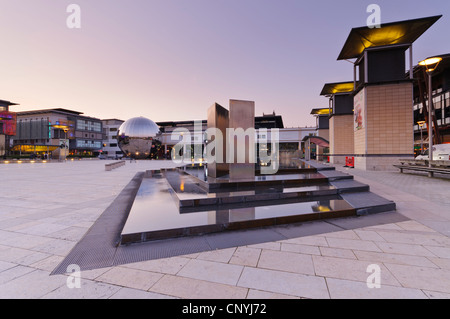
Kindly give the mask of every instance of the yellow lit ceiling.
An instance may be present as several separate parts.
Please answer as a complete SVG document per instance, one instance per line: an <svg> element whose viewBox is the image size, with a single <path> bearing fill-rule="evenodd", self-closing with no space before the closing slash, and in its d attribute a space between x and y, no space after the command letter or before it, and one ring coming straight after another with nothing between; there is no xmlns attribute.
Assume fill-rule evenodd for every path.
<svg viewBox="0 0 450 319"><path fill-rule="evenodd" d="M325 84L320 95L331 95L341 93L348 93L353 92L354 88L354 82L341 82L337 83L329 83Z"/></svg>
<svg viewBox="0 0 450 319"><path fill-rule="evenodd" d="M411 44L416 40L438 20L442 17L442 15L430 17L383 24L382 23L380 28L370 28L367 26L352 29L337 60L351 59L360 57L366 48L381 46L404 44Z"/></svg>
<svg viewBox="0 0 450 319"><path fill-rule="evenodd" d="M330 109L328 108L316 108L318 109L313 109L311 112L312 115L329 115L330 113Z"/></svg>
<svg viewBox="0 0 450 319"><path fill-rule="evenodd" d="M50 146L42 145L16 145L11 149L14 151L20 151L24 153L43 152L51 151L49 152L51 152L57 149L58 147L59 146L48 145Z"/></svg>

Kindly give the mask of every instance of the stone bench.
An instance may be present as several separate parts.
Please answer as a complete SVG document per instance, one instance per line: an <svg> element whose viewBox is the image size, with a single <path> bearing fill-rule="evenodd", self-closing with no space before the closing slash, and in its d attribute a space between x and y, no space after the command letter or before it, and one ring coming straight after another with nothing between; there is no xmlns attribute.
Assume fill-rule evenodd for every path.
<svg viewBox="0 0 450 319"><path fill-rule="evenodd" d="M450 161L431 161L431 168L428 164L428 161L416 161L416 163L413 161L401 161L400 160L401 164L397 164L392 166L399 168L401 174L405 170L418 171L427 172L429 177L433 177L434 173L445 174L450 174Z"/></svg>
<svg viewBox="0 0 450 319"><path fill-rule="evenodd" d="M114 169L125 165L125 161L116 161L118 162L108 163L110 164L105 164L105 169L106 171L110 171Z"/></svg>

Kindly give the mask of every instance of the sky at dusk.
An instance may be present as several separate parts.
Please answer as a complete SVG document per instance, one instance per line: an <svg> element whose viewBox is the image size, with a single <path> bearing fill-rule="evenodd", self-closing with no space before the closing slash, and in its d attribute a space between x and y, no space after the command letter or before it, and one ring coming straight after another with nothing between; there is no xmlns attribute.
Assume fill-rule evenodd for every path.
<svg viewBox="0 0 450 319"><path fill-rule="evenodd" d="M414 43L414 64L427 57L450 52L450 0L417 0L319 0L311 1L289 0L132 0L0 0L0 98L21 104L11 109L18 111L60 107L79 111L94 117L127 119L137 116L144 116L156 121L198 120L206 118L206 109L216 102L227 108L230 99L255 100L257 115L275 112L282 115L286 127L311 126L316 124L310 112L312 108L328 107L328 99L319 95L324 83L354 80L352 63L336 60L352 28L364 26L369 15L366 11L368 5L373 3L381 6L381 22L385 23L443 14L442 18ZM67 6L73 3L81 7L81 29L67 28Z"/></svg>

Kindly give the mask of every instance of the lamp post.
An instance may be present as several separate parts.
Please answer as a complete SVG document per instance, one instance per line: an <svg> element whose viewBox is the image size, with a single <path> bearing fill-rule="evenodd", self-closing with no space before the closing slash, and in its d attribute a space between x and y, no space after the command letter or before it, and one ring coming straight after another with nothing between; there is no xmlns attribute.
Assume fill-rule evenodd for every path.
<svg viewBox="0 0 450 319"><path fill-rule="evenodd" d="M429 122L428 126L429 142L429 167L432 167L431 162L433 158L433 133L432 129L433 121L433 116L431 107L432 105L432 74L436 69L438 65L443 59L439 57L431 57L419 62L419 65L426 67L426 72L428 75L428 96ZM429 177L433 175L432 173L429 173Z"/></svg>
<svg viewBox="0 0 450 319"><path fill-rule="evenodd" d="M67 159L68 151L68 145L66 144L67 142L67 132L70 130L68 129L70 128L66 127L63 129L65 134L64 147L64 158Z"/></svg>
<svg viewBox="0 0 450 319"><path fill-rule="evenodd" d="M423 153L423 127L426 122L424 121L418 121L417 124L418 124L420 128L421 138L421 156Z"/></svg>

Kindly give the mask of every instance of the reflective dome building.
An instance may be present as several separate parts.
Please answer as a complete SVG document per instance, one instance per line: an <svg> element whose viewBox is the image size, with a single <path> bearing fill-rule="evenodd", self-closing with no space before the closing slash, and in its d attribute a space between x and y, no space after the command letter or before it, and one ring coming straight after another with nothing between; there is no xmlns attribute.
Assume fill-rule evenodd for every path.
<svg viewBox="0 0 450 319"><path fill-rule="evenodd" d="M144 117L135 117L124 122L119 128L117 138L119 147L126 157L131 157L137 159L147 159L154 158L161 145L159 139L161 134L158 126L152 121Z"/></svg>

